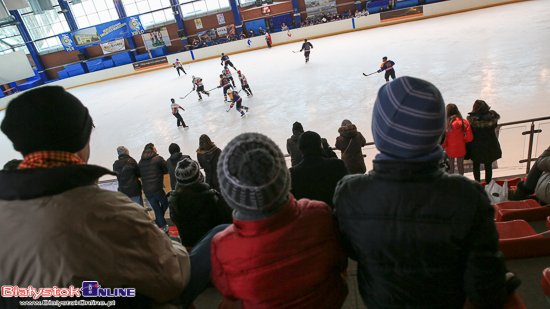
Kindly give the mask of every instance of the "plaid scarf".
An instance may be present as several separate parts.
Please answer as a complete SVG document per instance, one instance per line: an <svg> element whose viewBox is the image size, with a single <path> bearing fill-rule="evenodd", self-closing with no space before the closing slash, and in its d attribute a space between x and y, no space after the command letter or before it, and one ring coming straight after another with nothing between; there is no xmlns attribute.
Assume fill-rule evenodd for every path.
<svg viewBox="0 0 550 309"><path fill-rule="evenodd" d="M85 164L78 156L72 153L61 151L40 151L29 154L25 156L23 162L19 165L18 169L37 168L49 168L58 166L62 166L80 164Z"/></svg>

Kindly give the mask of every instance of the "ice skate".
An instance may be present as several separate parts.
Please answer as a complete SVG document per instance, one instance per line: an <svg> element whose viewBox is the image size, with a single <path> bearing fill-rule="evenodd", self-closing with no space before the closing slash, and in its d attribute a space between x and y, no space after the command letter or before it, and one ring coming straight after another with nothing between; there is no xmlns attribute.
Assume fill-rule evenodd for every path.
<svg viewBox="0 0 550 309"><path fill-rule="evenodd" d="M245 107L245 112L248 112L249 108L247 107Z"/></svg>
<svg viewBox="0 0 550 309"><path fill-rule="evenodd" d="M202 101L204 99L200 98L199 97L198 101Z"/></svg>
<svg viewBox="0 0 550 309"><path fill-rule="evenodd" d="M206 94L209 98L209 92L206 92Z"/></svg>

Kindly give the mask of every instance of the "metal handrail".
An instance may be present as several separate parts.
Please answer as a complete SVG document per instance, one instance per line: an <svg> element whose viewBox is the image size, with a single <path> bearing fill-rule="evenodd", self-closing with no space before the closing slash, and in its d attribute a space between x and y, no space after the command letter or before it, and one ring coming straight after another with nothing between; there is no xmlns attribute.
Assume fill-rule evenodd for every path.
<svg viewBox="0 0 550 309"><path fill-rule="evenodd" d="M526 174L529 174L531 161L536 161L538 158L532 158L532 154L533 142L534 134L542 133L542 130L535 130L535 126L534 123L538 121L550 120L550 117L542 117L540 118L534 118L525 120L510 122L497 125L497 130L500 130L500 127L513 125L527 123L531 122L530 130L522 132L522 135L529 135L529 142L528 155L527 159L523 159L518 162L520 163L526 163Z"/></svg>

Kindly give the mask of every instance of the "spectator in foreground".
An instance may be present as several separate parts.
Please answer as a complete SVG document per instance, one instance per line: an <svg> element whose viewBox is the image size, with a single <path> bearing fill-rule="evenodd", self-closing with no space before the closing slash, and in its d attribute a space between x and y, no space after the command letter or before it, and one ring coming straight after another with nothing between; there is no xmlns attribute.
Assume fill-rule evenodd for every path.
<svg viewBox="0 0 550 309"><path fill-rule="evenodd" d="M176 143L172 143L169 147L170 158L166 161L166 166L170 178L170 182L171 190L175 190L176 188L176 178L174 174L175 169L179 161L183 160L185 158L190 158L190 156L182 154L180 148Z"/></svg>
<svg viewBox="0 0 550 309"><path fill-rule="evenodd" d="M234 138L224 149L220 158L218 170L223 197L233 210L233 224L217 235L212 242L212 281L222 295L231 300L242 300L244 308L303 308L330 309L341 308L348 292L346 283L342 276L347 266L347 257L341 248L334 220L330 208L323 202L304 199L297 201L290 193L290 177L283 153L274 142L264 135L256 133L245 133Z"/></svg>
<svg viewBox="0 0 550 309"><path fill-rule="evenodd" d="M353 124L349 120L345 119L338 130L340 136L336 138L336 149L340 150L342 154L341 157L347 167L348 171L352 174L363 174L367 171L362 152L362 147L366 145L366 141L362 134L358 132L357 127Z"/></svg>
<svg viewBox="0 0 550 309"><path fill-rule="evenodd" d="M122 145L117 148L118 158L113 165L113 171L117 174L118 190L126 195L134 202L142 206L143 206L142 190L142 186L139 178L141 177L138 163L129 154L129 150Z"/></svg>
<svg viewBox="0 0 550 309"><path fill-rule="evenodd" d="M337 183L348 173L347 169L343 161L339 159L328 159L324 157L321 145L321 137L316 133L311 131L307 131L300 136L298 143L299 148L303 156L303 160L297 165L290 168L291 180L291 192L297 200L305 198L324 202L333 209L333 204L332 200Z"/></svg>
<svg viewBox="0 0 550 309"><path fill-rule="evenodd" d="M180 244L172 241L153 224L143 208L134 203L124 194L99 188L97 182L99 177L116 174L102 167L87 164L90 154L90 139L92 123L88 110L78 99L58 86L44 86L27 91L10 102L0 128L12 142L15 149L25 156L18 170L0 172L0 236L2 243L0 273L0 282L18 287L81 287L84 280L95 280L104 288L136 288L139 298L125 297L116 298L116 305L127 308L164 303L185 294L186 304L190 305L196 296L185 293L195 289L194 281L190 282L190 260L185 248ZM23 298L0 298L0 308L19 308L19 301Z"/></svg>
<svg viewBox="0 0 550 309"><path fill-rule="evenodd" d="M498 139L495 132L500 115L496 112L490 109L486 102L482 100L476 100L472 110L467 118L470 124L474 137L469 146L467 158L473 160L473 174L476 181L480 182L480 165L484 163L485 175L485 182L490 183L492 179L492 163L503 156Z"/></svg>
<svg viewBox="0 0 550 309"><path fill-rule="evenodd" d="M464 175L464 157L466 154L466 143L471 142L473 138L472 130L468 121L462 118L462 115L455 104L448 104L446 107L446 111L447 123L445 133L445 140L442 145L448 155L450 169L449 173L454 175L455 165L455 159L456 159L459 175Z"/></svg>
<svg viewBox="0 0 550 309"><path fill-rule="evenodd" d="M155 221L160 229L161 227L166 233L169 231L169 227L164 217L165 212L168 208L168 202L164 188L164 174L168 173L165 161L162 157L158 155L154 144L150 143L145 146L139 165L143 189L144 194L151 205L155 214Z"/></svg>
<svg viewBox="0 0 550 309"><path fill-rule="evenodd" d="M226 205L220 197L217 191L210 189L210 186L204 182L204 177L197 162L188 157L178 162L175 174L178 184L177 188L170 199L170 217L178 229L182 244L187 247L194 247L201 238L213 228L221 224L225 224L232 223L231 209Z"/></svg>
<svg viewBox="0 0 550 309"><path fill-rule="evenodd" d="M197 159L200 165L204 169L205 175L205 182L213 189L220 192L219 179L218 181L217 169L218 161L221 151L211 140L208 135L204 134L199 137L199 147L196 152L197 152Z"/></svg>
<svg viewBox="0 0 550 309"><path fill-rule="evenodd" d="M326 138L322 138L321 140L321 144L323 149L323 154L325 158L338 158L336 154L332 149L328 143L327 139Z"/></svg>
<svg viewBox="0 0 550 309"><path fill-rule="evenodd" d="M525 181L520 181L517 185L517 191L510 191L509 198L511 200L522 200L527 199L528 196L534 193L539 201L541 205L545 205L550 204L550 146L539 157L531 169Z"/></svg>
<svg viewBox="0 0 550 309"><path fill-rule="evenodd" d="M304 131L303 127L301 123L296 121L293 125L292 129L293 135L288 139L287 140L287 151L290 155L291 159L291 166L294 166L298 164L302 161L302 154L299 149L298 146L298 141L300 136Z"/></svg>
<svg viewBox="0 0 550 309"><path fill-rule="evenodd" d="M463 308L467 298L478 308L501 308L506 298L504 257L498 250L498 236L493 219L494 211L485 192L479 184L460 176L449 176L438 167L444 152L439 145L441 136L445 129L445 105L439 90L429 82L411 77L400 77L393 82L380 87L373 111L372 127L374 142L380 153L373 162L373 171L366 175L356 176L347 176L339 183L334 196L335 212L350 257L358 262L358 280L359 290L364 303L369 309L386 308Z"/></svg>

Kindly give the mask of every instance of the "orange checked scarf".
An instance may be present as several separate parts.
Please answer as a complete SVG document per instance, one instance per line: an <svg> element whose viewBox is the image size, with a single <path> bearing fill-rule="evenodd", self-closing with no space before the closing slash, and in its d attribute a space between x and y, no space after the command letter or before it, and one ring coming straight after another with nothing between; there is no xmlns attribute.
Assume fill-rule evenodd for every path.
<svg viewBox="0 0 550 309"><path fill-rule="evenodd" d="M25 156L23 162L19 165L18 169L37 168L49 168L58 166L62 166L80 164L85 164L78 156L72 153L61 151L40 151L29 154Z"/></svg>

